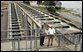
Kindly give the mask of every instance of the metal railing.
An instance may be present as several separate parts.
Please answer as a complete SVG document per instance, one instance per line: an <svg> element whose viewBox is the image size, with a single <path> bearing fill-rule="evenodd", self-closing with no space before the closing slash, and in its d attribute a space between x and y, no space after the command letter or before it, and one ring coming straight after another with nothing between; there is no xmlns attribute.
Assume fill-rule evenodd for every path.
<svg viewBox="0 0 83 52"><path fill-rule="evenodd" d="M6 48L7 45L9 45L10 48L9 49L8 51L12 50L12 51L18 50L18 51L25 50L25 51L38 51L39 49L41 49L41 48L44 49L44 48L55 48L55 47L59 47L59 49L61 49L61 47L65 47L68 48L68 50L70 50L71 51L70 47L69 48L67 47L66 46L68 46L68 45L75 45L73 51L79 51L77 50L78 44L82 45L82 41L81 40L82 40L82 34L79 35L79 34L78 35L75 34L75 35L73 34L73 36L74 38L72 38L72 36L71 35L65 35L59 32L59 31L56 31L57 33L55 34L55 37L57 40L53 40L53 41L58 43L58 45L56 45L54 44L53 46L50 47L50 46L48 47L46 46L46 43L44 47L42 47L39 45L39 38L40 38L39 29L33 29L31 30L30 28L30 31L31 31L30 33L30 35L27 35L27 36L25 35L24 36L16 36L11 38L1 38L1 50L3 51L6 48L7 49L8 47ZM4 30L0 32L3 33L3 32L9 32L9 30ZM45 39L44 42L46 42L47 41L47 37L49 36L45 35L46 38ZM80 52L82 50L82 46L80 47ZM28 31L24 29L24 30L20 30L20 31ZM32 30L35 30L35 33L33 33L33 31ZM71 41L71 38L73 39L73 41ZM65 46L62 46L63 43ZM11 43L8 43L8 42L11 42ZM67 43L70 43L70 44L67 44ZM77 38L76 36L78 36ZM70 36L70 39L69 39ZM35 34L33 35L33 34ZM7 40L5 41L5 40ZM77 40L79 40L77 41ZM65 43L65 42L67 42ZM2 35L2 34L1 35ZM12 35L11 35L12 36Z"/></svg>

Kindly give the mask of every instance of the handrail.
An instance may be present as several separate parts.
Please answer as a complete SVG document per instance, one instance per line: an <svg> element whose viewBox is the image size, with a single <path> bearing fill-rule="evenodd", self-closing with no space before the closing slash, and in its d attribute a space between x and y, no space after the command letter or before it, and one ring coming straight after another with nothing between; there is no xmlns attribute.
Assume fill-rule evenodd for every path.
<svg viewBox="0 0 83 52"><path fill-rule="evenodd" d="M61 36L62 38L63 39L73 44L75 43L73 42L66 37L64 37L68 35L65 35L60 32L56 29L56 33L59 35L56 36ZM38 29L20 29L20 31L24 31L31 30L40 30ZM25 36L21 37L17 37L20 38L24 38L33 37L35 36ZM1 32L6 32L7 31L8 32L12 30L1 30ZM72 36L69 34L68 34L69 36L68 37ZM7 38L10 39L15 39L13 38ZM48 35L43 35L46 37ZM36 36L37 38L41 36ZM12 31L16 31L18 30L14 30ZM37 33L39 33L38 31ZM16 32L16 34L17 34L17 33ZM75 36L75 35L74 34L74 36ZM2 38L1 37L1 39L2 39Z"/></svg>
<svg viewBox="0 0 83 52"><path fill-rule="evenodd" d="M1 38L1 42L2 42L2 40L9 40L12 41L12 46L14 46L13 44L14 44L14 41L17 41L18 42L18 44L20 44L20 42L21 40L26 40L27 41L27 40L30 40L31 43L30 45L32 44L31 40L34 40L35 42L34 42L35 47L34 48L37 50L39 49L46 48L46 47L42 47L42 48L37 47L37 40L39 40L37 38L39 38L40 36L38 36L37 34L39 34L38 31L36 31L37 32L36 35L34 35L32 34L33 36L22 36L22 37L18 36L17 37L12 37L12 38ZM57 33L56 33L57 35L54 36L58 36L58 39L61 41L62 40L61 37L65 37L64 39L68 39L65 37L65 35L61 34L57 29L56 30ZM20 50L22 48L18 47L18 49L17 50ZM23 29L23 30L30 30L30 29ZM45 37L49 37L47 35L44 35ZM27 39L27 38L34 38L34 39ZM32 50L32 47L30 47L30 50ZM14 47L13 47L13 50L16 50L16 49L14 49ZM57 43L60 45L60 42ZM68 40L71 43L71 41L70 40ZM57 46L53 46L53 47L57 47ZM35 30L38 30L38 29L35 29ZM76 45L76 44L73 44L73 45ZM26 49L28 49L27 46ZM48 48L50 48L49 46ZM20 45L17 45L20 46ZM7 30L8 31L8 30ZM3 31L4 32L4 31ZM58 32L57 32L58 31ZM23 38L24 38L24 39ZM60 38L60 39L59 38ZM61 47L61 46L60 46ZM76 49L76 48L75 48Z"/></svg>

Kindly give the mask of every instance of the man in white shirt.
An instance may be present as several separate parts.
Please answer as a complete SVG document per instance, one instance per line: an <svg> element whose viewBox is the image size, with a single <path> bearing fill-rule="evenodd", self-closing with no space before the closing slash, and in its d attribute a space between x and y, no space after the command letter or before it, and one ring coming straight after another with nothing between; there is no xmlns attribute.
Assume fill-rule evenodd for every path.
<svg viewBox="0 0 83 52"><path fill-rule="evenodd" d="M53 43L54 33L55 35L55 29L52 27L51 26L48 30L48 45L47 45L48 47L51 39L51 47Z"/></svg>

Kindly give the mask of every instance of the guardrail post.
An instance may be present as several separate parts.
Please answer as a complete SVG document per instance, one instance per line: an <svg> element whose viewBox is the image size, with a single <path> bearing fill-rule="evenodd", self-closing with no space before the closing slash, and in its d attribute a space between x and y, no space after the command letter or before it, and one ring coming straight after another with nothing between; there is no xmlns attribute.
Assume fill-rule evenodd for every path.
<svg viewBox="0 0 83 52"><path fill-rule="evenodd" d="M82 42L80 45L80 51L82 51Z"/></svg>
<svg viewBox="0 0 83 52"><path fill-rule="evenodd" d="M14 51L15 47L15 42L13 37L12 42L12 51Z"/></svg>
<svg viewBox="0 0 83 52"><path fill-rule="evenodd" d="M82 35L80 35L79 39L80 37L80 51L82 51Z"/></svg>
<svg viewBox="0 0 83 52"><path fill-rule="evenodd" d="M31 28L31 32L30 36L31 34L30 39L30 51L32 51L32 26Z"/></svg>
<svg viewBox="0 0 83 52"><path fill-rule="evenodd" d="M58 37L58 47L60 47L60 34Z"/></svg>
<svg viewBox="0 0 83 52"><path fill-rule="evenodd" d="M35 43L34 41L35 45L34 43L35 49L35 51L38 51L37 46L37 36L38 32L37 34L37 29L35 29Z"/></svg>
<svg viewBox="0 0 83 52"><path fill-rule="evenodd" d="M75 45L75 51L77 51L77 35L74 35L74 39L75 43L74 41Z"/></svg>
<svg viewBox="0 0 83 52"><path fill-rule="evenodd" d="M25 37L26 41L26 52L27 50L27 38L29 37Z"/></svg>
<svg viewBox="0 0 83 52"><path fill-rule="evenodd" d="M58 46L60 49L60 42L61 44L60 40L61 34L60 33L56 28L56 31L58 35Z"/></svg>
<svg viewBox="0 0 83 52"><path fill-rule="evenodd" d="M20 37L18 37L18 51L20 51Z"/></svg>
<svg viewBox="0 0 83 52"><path fill-rule="evenodd" d="M77 51L77 44L75 44L75 51Z"/></svg>

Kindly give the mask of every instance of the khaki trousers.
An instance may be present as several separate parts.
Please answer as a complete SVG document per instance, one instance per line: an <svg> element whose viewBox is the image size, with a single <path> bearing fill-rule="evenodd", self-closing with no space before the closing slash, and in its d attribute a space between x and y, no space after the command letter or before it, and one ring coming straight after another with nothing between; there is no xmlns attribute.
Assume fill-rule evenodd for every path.
<svg viewBox="0 0 83 52"><path fill-rule="evenodd" d="M51 45L53 45L53 41L54 35L48 35L48 47L51 42Z"/></svg>

